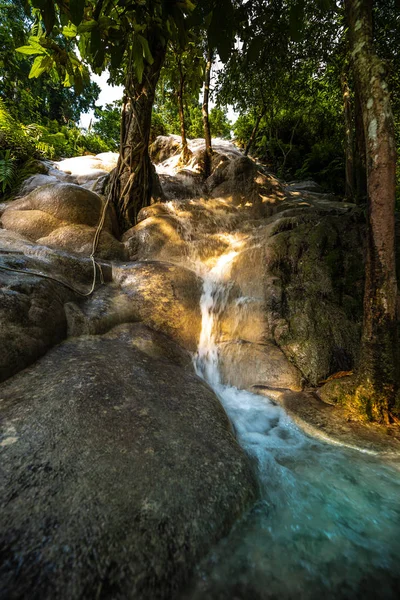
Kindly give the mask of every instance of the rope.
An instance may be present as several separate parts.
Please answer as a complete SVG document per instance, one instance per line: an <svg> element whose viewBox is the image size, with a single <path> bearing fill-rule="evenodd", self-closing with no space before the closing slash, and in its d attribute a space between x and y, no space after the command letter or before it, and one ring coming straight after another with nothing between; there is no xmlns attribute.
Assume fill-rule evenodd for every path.
<svg viewBox="0 0 400 600"><path fill-rule="evenodd" d="M94 258L98 246L100 235L104 225L106 213L109 203L109 197L104 204L101 216L93 239L92 250L89 258L92 262L93 268L93 277L90 290L86 293L82 292L73 286L65 282L50 275L27 269L24 270L0 265L0 270L14 272L22 274L37 276L42 278L51 280L62 285L77 294L83 297L88 297L93 293L96 285L97 275L97 266L99 270L101 284L104 284L104 278L101 266Z"/></svg>

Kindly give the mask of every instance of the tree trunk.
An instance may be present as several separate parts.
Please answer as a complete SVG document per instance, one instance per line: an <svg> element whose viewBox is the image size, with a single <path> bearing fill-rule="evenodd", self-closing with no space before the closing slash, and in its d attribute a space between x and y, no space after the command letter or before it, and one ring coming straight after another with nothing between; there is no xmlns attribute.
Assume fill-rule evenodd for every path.
<svg viewBox="0 0 400 600"><path fill-rule="evenodd" d="M359 408L369 419L388 422L390 411L394 405L396 390L396 304L397 288L395 266L395 185L396 151L393 120L387 83L384 78L385 70L383 64L374 51L372 33L372 0L345 0L349 29L355 81L361 104L366 147L368 207L366 278L364 300L364 315L361 350L355 399Z"/></svg>
<svg viewBox="0 0 400 600"><path fill-rule="evenodd" d="M179 60L178 66L180 78L178 94L178 103L180 124L182 145L181 161L184 165L188 163L192 155L192 153L189 149L186 136L186 128L184 110L184 95L185 79L181 63Z"/></svg>
<svg viewBox="0 0 400 600"><path fill-rule="evenodd" d="M209 118L209 95L212 61L213 59L212 50L208 47L207 54L206 65L205 69L204 88L202 111L205 143L204 164L204 177L207 178L211 173L211 165L212 153L211 136Z"/></svg>
<svg viewBox="0 0 400 600"><path fill-rule="evenodd" d="M355 199L357 204L365 204L367 201L367 175L366 152L366 147L363 122L362 110L360 98L357 88L355 91L355 111L355 158L354 162L355 178Z"/></svg>
<svg viewBox="0 0 400 600"><path fill-rule="evenodd" d="M264 106L262 110L258 116L254 127L245 149L244 154L246 156L248 156L250 150L254 142L260 123L262 119L265 115L267 110L268 109Z"/></svg>
<svg viewBox="0 0 400 600"><path fill-rule="evenodd" d="M353 200L355 191L354 188L354 150L353 127L353 117L352 112L350 91L347 79L347 75L343 70L341 77L341 83L343 99L343 111L345 130L345 199L349 201Z"/></svg>
<svg viewBox="0 0 400 600"><path fill-rule="evenodd" d="M135 225L137 221L137 215L141 208L149 205L151 200L153 180L153 171L148 151L151 123L151 118L156 86L158 81L166 50L155 35L153 43L149 44L154 61L152 66L146 62L141 83L138 82L131 67L128 72L121 119L120 153L116 169L113 173L110 188L110 198L115 207L121 233Z"/></svg>

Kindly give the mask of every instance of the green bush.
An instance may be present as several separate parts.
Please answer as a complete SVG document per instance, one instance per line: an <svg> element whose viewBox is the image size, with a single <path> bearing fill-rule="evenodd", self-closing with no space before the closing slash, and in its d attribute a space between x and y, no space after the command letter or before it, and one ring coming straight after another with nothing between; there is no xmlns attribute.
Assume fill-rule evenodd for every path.
<svg viewBox="0 0 400 600"><path fill-rule="evenodd" d="M28 157L33 155L35 151L34 145L31 140L26 134L25 128L12 117L6 108L3 101L0 98L0 149L3 151L10 150L10 155L17 163L28 159Z"/></svg>

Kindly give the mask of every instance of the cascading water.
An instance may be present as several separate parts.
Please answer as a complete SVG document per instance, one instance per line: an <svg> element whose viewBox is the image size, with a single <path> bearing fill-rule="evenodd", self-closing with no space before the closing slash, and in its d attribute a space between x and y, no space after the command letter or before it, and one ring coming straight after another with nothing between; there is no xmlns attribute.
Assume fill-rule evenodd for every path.
<svg viewBox="0 0 400 600"><path fill-rule="evenodd" d="M360 452L321 443L304 435L291 420L282 408L266 398L223 384L219 369L217 337L218 321L229 293L229 268L238 251L233 249L221 256L209 270L200 269L204 282L201 300L202 328L195 365L198 374L211 385L220 399L231 421L239 442L254 462L260 482L260 500L202 564L190 595L190 599L290 599L294 598L313 599L398 598L400 589L400 474L398 465Z"/></svg>

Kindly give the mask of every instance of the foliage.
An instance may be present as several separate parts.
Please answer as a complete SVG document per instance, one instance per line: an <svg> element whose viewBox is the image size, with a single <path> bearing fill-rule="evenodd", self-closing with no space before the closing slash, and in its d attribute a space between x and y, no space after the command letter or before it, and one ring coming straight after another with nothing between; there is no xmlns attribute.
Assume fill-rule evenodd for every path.
<svg viewBox="0 0 400 600"><path fill-rule="evenodd" d="M119 147L120 137L121 111L122 103L121 101L117 101L111 104L106 104L105 107L95 107L95 116L96 120L93 126L93 131L107 143L111 150L118 151Z"/></svg>
<svg viewBox="0 0 400 600"><path fill-rule="evenodd" d="M30 77L31 69L30 55L16 52L17 47L25 48L32 33L39 33L40 27L32 13L25 14L22 1L10 2L10 0L1 0L0 5L0 63L2 84L0 91L0 95L12 116L21 123L28 124L34 122L46 125L49 120L57 120L60 125L64 124L71 120L78 122L82 112L92 109L101 89L86 77L83 87L83 93L79 95L74 90L64 87L52 71L38 79Z"/></svg>
<svg viewBox="0 0 400 600"><path fill-rule="evenodd" d="M11 150L8 149L4 151L0 151L0 184L2 193L4 194L7 188L12 188L15 180L16 175L16 171L15 158L11 154Z"/></svg>
<svg viewBox="0 0 400 600"><path fill-rule="evenodd" d="M219 137L225 139L230 139L231 135L232 123L227 119L226 109L216 106L211 109L209 117L210 123L211 132L213 137Z"/></svg>

